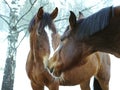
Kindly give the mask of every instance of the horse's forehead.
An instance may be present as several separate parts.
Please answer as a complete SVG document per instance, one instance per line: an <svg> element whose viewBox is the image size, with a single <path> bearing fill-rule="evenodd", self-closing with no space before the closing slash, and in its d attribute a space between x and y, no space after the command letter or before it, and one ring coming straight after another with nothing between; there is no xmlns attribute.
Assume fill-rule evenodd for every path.
<svg viewBox="0 0 120 90"><path fill-rule="evenodd" d="M52 31L48 29L51 29L47 26L46 25L45 30L46 32L49 40L50 52L50 57L52 55L54 51L52 45L52 39L51 34L52 36Z"/></svg>

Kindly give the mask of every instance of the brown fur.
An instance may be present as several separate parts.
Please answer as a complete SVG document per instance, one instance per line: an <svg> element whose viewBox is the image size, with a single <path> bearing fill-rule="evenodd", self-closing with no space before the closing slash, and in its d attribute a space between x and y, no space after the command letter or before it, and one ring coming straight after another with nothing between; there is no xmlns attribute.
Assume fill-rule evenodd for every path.
<svg viewBox="0 0 120 90"><path fill-rule="evenodd" d="M77 31L79 30L78 25L79 27L79 23L77 23L76 17L74 13L71 10L70 14L71 12L69 19L69 23L70 23L67 29L67 33L66 31L62 36L62 41L60 45L59 49L56 50L53 57L57 59L57 62L59 62L59 69L58 71L60 72L68 70L78 65L88 56L93 53L97 51L100 51L109 53L113 54L118 57L120 57L120 6L116 7L113 7L114 15L114 16L110 18L110 22L109 23L104 29L97 32L90 36L83 38L79 40L76 35L77 35ZM111 12L110 14L112 14ZM62 60L62 64L61 62Z"/></svg>
<svg viewBox="0 0 120 90"><path fill-rule="evenodd" d="M95 76L99 82L101 86L102 90L109 90L109 86L110 74L110 56L109 58L108 54L101 52L97 52L93 54L92 54L87 57L86 58L83 62L82 60L80 65L73 68L69 70L62 72L62 74L57 70L59 70L58 59L57 59L53 57L50 60L48 65L49 69L53 69L54 67L54 75L59 76L59 79L60 85L64 85L67 86L80 84L81 88L81 90L90 90L89 83L90 85L90 78L93 76Z"/></svg>
<svg viewBox="0 0 120 90"><path fill-rule="evenodd" d="M45 15L43 10L42 7L38 10L38 13L34 16L33 20L30 25L31 25L29 29L30 33L30 50L27 58L26 67L26 71L29 78L31 82L32 89L35 90L44 90L44 86L46 86L50 89L48 90L58 90L58 86L59 84L57 79L53 78L53 77L49 72L46 66L48 58L49 58L50 50L48 38L46 33L44 29L45 28L39 27L42 23L42 20L46 20L45 19L43 15ZM46 13L47 17L48 15L50 16L52 20L57 16L58 11L57 7L50 15ZM52 26L48 24L49 28L51 28L53 32L53 35L56 35L56 31L55 27L52 27L55 25L52 25ZM46 21L47 23L47 20ZM52 21L51 22L52 24Z"/></svg>
<svg viewBox="0 0 120 90"><path fill-rule="evenodd" d="M88 38L84 41L86 45L89 45L87 46L92 48L92 50L96 50L97 52L97 50L110 53L116 56L116 57L120 57L120 6L118 6L114 8L114 17L111 18L109 25L100 32L95 33L95 34Z"/></svg>
<svg viewBox="0 0 120 90"><path fill-rule="evenodd" d="M49 61L48 66L52 73L53 70L53 74L56 76L59 76L59 81L60 85L62 85L67 86L80 84L81 90L90 90L90 86L89 88L90 83L90 79L92 76L96 76L95 77L99 82L102 89L103 90L109 90L110 71L110 58L108 54L101 52L97 52L92 54L88 56L82 60L81 61L77 66L71 69L65 71L61 71L61 68L64 68L65 65L67 65L67 61L64 58L65 53L61 51L60 50L59 48L54 55ZM63 40L70 34L69 31L65 31L63 37L62 35L61 39L63 42L64 45L67 41L68 40ZM82 19L84 16L83 15L84 14L80 13L79 19ZM73 54L76 52L72 52ZM81 14L82 14L82 16L81 18ZM70 56L69 58L71 58Z"/></svg>

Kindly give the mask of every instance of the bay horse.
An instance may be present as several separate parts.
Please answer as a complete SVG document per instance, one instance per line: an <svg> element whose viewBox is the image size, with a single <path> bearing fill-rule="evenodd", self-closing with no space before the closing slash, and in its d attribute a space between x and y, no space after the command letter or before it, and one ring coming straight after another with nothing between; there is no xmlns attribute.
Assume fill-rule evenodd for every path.
<svg viewBox="0 0 120 90"><path fill-rule="evenodd" d="M56 35L56 29L54 24L53 21L57 15L58 13L58 8L55 8L55 9L51 14L44 12L43 7L40 7L36 15L34 16L29 25L29 29L28 29L30 33L30 50L28 54L26 65L26 71L29 78L31 82L32 89L35 90L44 90L44 86L46 86L50 89L48 90L58 90L58 86L59 86L58 80L55 78L50 74L48 69L47 68L47 64L50 53L49 39L48 38L47 34L45 30L45 29L47 25L52 32L52 37L56 37L57 33ZM53 47L55 48L56 46L54 45Z"/></svg>
<svg viewBox="0 0 120 90"><path fill-rule="evenodd" d="M100 51L109 53L113 54L118 57L120 57L120 6L115 7L111 6L112 7L107 7L102 9L94 14L88 17L81 20L76 20L76 14L75 16L74 12L70 11L69 22L69 24L66 29L66 33L63 34L61 39L61 43L60 43L58 48L54 53L52 57L53 58L58 59L55 61L57 61L56 65L53 68L53 73L57 74L57 73L61 74L63 72L71 69L74 67L78 66L83 62L86 57L93 53L97 51Z"/></svg>
<svg viewBox="0 0 120 90"><path fill-rule="evenodd" d="M58 73L53 73L55 76L59 77L59 84L62 85L67 86L76 85L80 84L81 90L90 90L90 80L92 76L96 77L94 79L94 90L109 90L110 71L110 58L108 54L106 53L100 52L96 52L92 54L87 57L82 61L81 61L80 65L69 70L65 71L62 72L62 74L57 72ZM59 57L59 56L56 55L54 58L54 56L49 60L48 67L52 73L54 66L55 68L60 67L59 64L61 61L57 61ZM82 13L80 11L79 14L79 18L77 19L83 19L84 17ZM68 34L66 30L64 33L64 36L61 37L61 39L66 37L67 33ZM64 54L61 54L61 58L64 58ZM56 72L56 69L54 69L54 72ZM61 60L63 59L59 59Z"/></svg>

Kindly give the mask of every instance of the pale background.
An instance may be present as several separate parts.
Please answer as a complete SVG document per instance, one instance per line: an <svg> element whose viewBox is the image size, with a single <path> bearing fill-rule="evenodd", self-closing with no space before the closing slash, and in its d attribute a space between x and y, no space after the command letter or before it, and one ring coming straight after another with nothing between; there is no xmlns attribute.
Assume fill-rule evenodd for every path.
<svg viewBox="0 0 120 90"><path fill-rule="evenodd" d="M18 49L17 58L16 57L17 61L16 64L15 79L14 90L32 90L31 87L30 82L26 74L25 67L26 60L29 49L29 37L28 37L26 38L25 38ZM120 67L120 59L119 59L112 55L110 55L111 59L111 77L109 87L110 85L110 90L120 90L120 69L119 71ZM5 60L7 48L6 49L7 45L6 38L7 34L2 32L0 32L0 65L0 69L2 69L1 67L4 67ZM60 86L60 90L64 90L62 89L67 90L65 89L74 90L72 89L76 90L80 90L79 87L79 85L75 86ZM1 85L3 76L3 70L0 70L0 87L1 89ZM112 4L115 6L118 5L120 5L120 1L118 0L114 0ZM47 88L44 89L48 90ZM95 0L90 0L93 1ZM92 82L91 85L92 87ZM4 36L2 36L3 34ZM22 36L22 33L21 34Z"/></svg>

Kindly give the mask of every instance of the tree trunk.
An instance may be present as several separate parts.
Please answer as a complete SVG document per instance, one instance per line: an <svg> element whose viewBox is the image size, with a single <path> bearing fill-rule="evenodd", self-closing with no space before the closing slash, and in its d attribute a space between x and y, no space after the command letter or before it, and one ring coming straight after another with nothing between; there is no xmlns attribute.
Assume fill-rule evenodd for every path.
<svg viewBox="0 0 120 90"><path fill-rule="evenodd" d="M13 90L14 80L15 73L16 59L16 54L17 50L16 45L17 47L18 36L19 34L17 30L17 23L16 25L18 18L18 11L19 9L18 4L18 0L12 0L11 4L13 4L10 6L14 5L12 6L14 7L8 7L10 8L9 21L9 26L8 24L9 28L9 34L7 38L8 40L8 48L6 61L4 70L4 74L3 79L2 86L1 90Z"/></svg>
<svg viewBox="0 0 120 90"><path fill-rule="evenodd" d="M8 58L6 59L6 63L4 73L3 81L2 86L2 90L13 90L14 81L14 77L15 65L15 60L14 62L13 57ZM13 69L14 69L14 70L13 71Z"/></svg>
<svg viewBox="0 0 120 90"><path fill-rule="evenodd" d="M15 69L16 63L16 54L17 50L16 49L16 45L18 38L18 33L16 33L14 32L18 31L14 29L14 31L12 31L15 33L12 33L9 35L8 36L8 53L5 66L3 79L2 86L2 90L13 90L14 80Z"/></svg>

